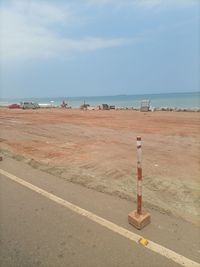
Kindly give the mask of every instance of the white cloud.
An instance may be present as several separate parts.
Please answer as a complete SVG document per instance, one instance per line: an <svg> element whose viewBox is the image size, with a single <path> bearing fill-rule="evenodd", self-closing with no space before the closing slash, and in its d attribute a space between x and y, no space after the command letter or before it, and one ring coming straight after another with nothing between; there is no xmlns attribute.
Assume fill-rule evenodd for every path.
<svg viewBox="0 0 200 267"><path fill-rule="evenodd" d="M66 38L58 31L61 29L72 27L76 21L76 18L71 10L66 6L53 5L46 2L20 1L17 1L0 9L0 16L1 20L0 33L1 38L0 45L1 62L6 62L16 60L41 59L55 57L66 58L75 52L88 51L97 49L108 48L124 45L134 41L126 38L103 38L85 37L78 39Z"/></svg>
<svg viewBox="0 0 200 267"><path fill-rule="evenodd" d="M147 8L161 9L165 7L176 6L187 6L195 4L199 0L112 0L86 0L85 2L81 1L74 4L74 1L60 2L37 1L31 0L27 1L23 0L15 1L14 0L6 4L4 3L0 9L0 61L3 62L36 59L45 59L55 57L64 58L68 58L76 52L91 51L97 49L102 49L125 45L143 40L143 37L133 38L110 38L85 36L74 39L66 35L67 32L80 26L88 20L88 18L83 17L81 8L87 8L92 5L111 5L118 8L130 8L130 7L142 9ZM79 13L75 13L77 9Z"/></svg>
<svg viewBox="0 0 200 267"><path fill-rule="evenodd" d="M23 15L27 17L29 21L36 21L39 23L43 24L47 23L47 24L51 23L64 22L68 21L70 19L71 11L67 6L63 6L48 4L50 3L39 1L41 2L33 1L24 1L20 0L18 1L13 1L11 7L10 5L9 9L11 12L16 13Z"/></svg>
<svg viewBox="0 0 200 267"><path fill-rule="evenodd" d="M194 4L198 4L198 1L200 0L88 0L88 4L89 3L93 5L112 5L118 8L128 7L139 8L159 8L164 9L162 8L177 7L184 7L193 6Z"/></svg>

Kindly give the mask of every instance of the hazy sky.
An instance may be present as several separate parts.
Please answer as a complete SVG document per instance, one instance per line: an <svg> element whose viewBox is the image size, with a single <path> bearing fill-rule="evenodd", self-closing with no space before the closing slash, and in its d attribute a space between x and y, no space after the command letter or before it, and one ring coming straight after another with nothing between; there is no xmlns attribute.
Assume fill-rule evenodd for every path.
<svg viewBox="0 0 200 267"><path fill-rule="evenodd" d="M198 91L200 86L199 28L200 0L195 0L68 0L46 1L29 0L19 1L0 0L0 97L76 96L157 93Z"/></svg>

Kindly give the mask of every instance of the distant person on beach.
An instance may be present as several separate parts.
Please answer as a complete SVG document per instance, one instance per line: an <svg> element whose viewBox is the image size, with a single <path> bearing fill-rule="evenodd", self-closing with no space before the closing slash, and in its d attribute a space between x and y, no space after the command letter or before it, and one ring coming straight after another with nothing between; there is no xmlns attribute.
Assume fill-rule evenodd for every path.
<svg viewBox="0 0 200 267"><path fill-rule="evenodd" d="M61 105L62 108L66 108L67 107L67 103L65 103L64 99Z"/></svg>

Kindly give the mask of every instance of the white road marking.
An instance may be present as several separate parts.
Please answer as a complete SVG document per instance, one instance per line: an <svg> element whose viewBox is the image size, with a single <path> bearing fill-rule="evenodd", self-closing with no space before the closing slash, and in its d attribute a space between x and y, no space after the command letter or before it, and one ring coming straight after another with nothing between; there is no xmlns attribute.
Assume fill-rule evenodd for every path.
<svg viewBox="0 0 200 267"><path fill-rule="evenodd" d="M139 244L139 240L143 237L134 233L107 220L94 214L94 213L88 211L67 201L48 192L20 178L1 169L0 168L0 173L10 179L26 187L59 204L69 209L78 214L88 218L89 219L110 230L121 235L122 236ZM152 241L148 240L148 245L144 248L147 248L183 266L190 267L200 267L200 264L181 255Z"/></svg>

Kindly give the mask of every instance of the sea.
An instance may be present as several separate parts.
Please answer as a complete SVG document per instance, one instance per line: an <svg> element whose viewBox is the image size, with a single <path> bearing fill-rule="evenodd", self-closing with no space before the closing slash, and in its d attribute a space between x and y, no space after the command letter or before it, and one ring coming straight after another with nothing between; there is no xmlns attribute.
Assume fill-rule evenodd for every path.
<svg viewBox="0 0 200 267"><path fill-rule="evenodd" d="M159 108L163 107L176 108L195 108L200 109L200 92L189 92L187 93L173 93L157 94L125 95L103 96L93 96L71 97L66 97L68 96L60 97L24 98L0 98L0 106L6 106L13 103L18 103L26 101L36 102L42 106L60 106L63 101L73 108L78 108L84 103L88 104L91 106L95 106L103 104L114 105L119 108L124 108L128 107L129 108L133 107L135 108L139 108L142 100L150 100L151 107Z"/></svg>

